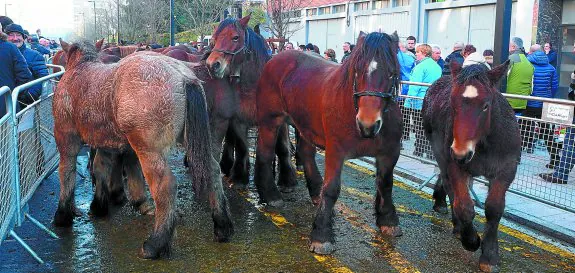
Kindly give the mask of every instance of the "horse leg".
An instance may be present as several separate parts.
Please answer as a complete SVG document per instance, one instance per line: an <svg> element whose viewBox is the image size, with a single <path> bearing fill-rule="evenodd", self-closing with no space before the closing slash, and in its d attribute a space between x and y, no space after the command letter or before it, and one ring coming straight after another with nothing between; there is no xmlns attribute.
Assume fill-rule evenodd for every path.
<svg viewBox="0 0 575 273"><path fill-rule="evenodd" d="M123 154L123 164L127 179L127 186L132 207L142 215L152 215L154 212L154 207L152 203L146 195L145 190L145 181L139 161L134 151L129 151Z"/></svg>
<svg viewBox="0 0 575 273"><path fill-rule="evenodd" d="M235 138L235 159L234 164L232 170L231 179L234 185L233 188L243 190L247 189L249 182L249 156L247 136L248 134L248 127L246 124L236 121L231 123L234 128Z"/></svg>
<svg viewBox="0 0 575 273"><path fill-rule="evenodd" d="M376 181L377 189L375 201L376 223L383 235L398 237L403 234L401 229L399 226L399 221L393 201L392 195L393 183L393 169L397 160L397 156L395 159L391 156L380 156L382 155L376 157L376 169L377 167Z"/></svg>
<svg viewBox="0 0 575 273"><path fill-rule="evenodd" d="M447 208L446 195L447 195L443 185L444 184L440 175L437 180L434 187L433 197L434 201L433 210L439 213L443 214L447 214L448 212Z"/></svg>
<svg viewBox="0 0 575 273"><path fill-rule="evenodd" d="M313 204L318 205L321 200L320 193L321 195L321 188L323 180L319 172L315 159L316 152L316 148L310 143L306 140L300 137L297 148L297 152L303 165L305 176L307 188Z"/></svg>
<svg viewBox="0 0 575 273"><path fill-rule="evenodd" d="M469 251L475 251L479 248L481 240L476 230L473 225L473 220L475 215L474 208L474 203L470 196L468 185L470 177L468 173L462 171L453 161L448 168L449 172L449 182L453 191L454 199L452 199L453 209L454 214L460 225L461 242L464 248Z"/></svg>
<svg viewBox="0 0 575 273"><path fill-rule="evenodd" d="M222 172L226 177L230 177L234 161L234 157L235 135L231 126L226 129L225 136L221 158L219 165ZM217 147L222 147L221 141Z"/></svg>
<svg viewBox="0 0 575 273"><path fill-rule="evenodd" d="M276 118L259 123L258 140L257 145L254 182L255 182L261 203L266 203L271 206L279 206L283 205L282 196L275 183L271 163L275 155L275 147L278 131L280 126L283 126L283 120Z"/></svg>
<svg viewBox="0 0 575 273"><path fill-rule="evenodd" d="M282 192L286 193L293 192L297 185L296 174L295 170L291 162L291 155L289 149L289 137L288 124L283 124L285 125L280 126L277 139L275 150L277 157L278 155L279 171L278 184Z"/></svg>
<svg viewBox="0 0 575 273"><path fill-rule="evenodd" d="M453 208L453 204L455 199L454 195L453 190L447 176L442 175L440 179L441 179L443 185L443 189L447 194L449 198L451 206L450 207L452 222L453 227L452 232L452 233L456 238L460 240L461 238L461 224L459 220L456 216Z"/></svg>
<svg viewBox="0 0 575 273"><path fill-rule="evenodd" d="M312 226L312 231L310 236L311 242L310 247L310 251L319 254L329 254L335 251L333 225L334 207L340 193L341 187L341 174L344 158L342 155L335 153L335 151L328 146L326 150L325 163L325 179L322 187L320 204Z"/></svg>
<svg viewBox="0 0 575 273"><path fill-rule="evenodd" d="M176 196L177 193L175 179L171 171L165 156L159 152L140 150L136 147L132 146L135 149L143 169L145 178L148 183L151 194L156 204L155 213L155 222L153 232L143 245L140 253L140 257L146 259L155 259L168 254L170 250L170 245L175 227L175 218Z"/></svg>
<svg viewBox="0 0 575 273"><path fill-rule="evenodd" d="M108 204L110 195L109 190L112 169L114 165L115 158L117 155L111 152L102 149L98 149L94 158L93 165L93 172L95 188L94 198L93 199L90 206L90 213L97 217L105 217L108 213Z"/></svg>
<svg viewBox="0 0 575 273"><path fill-rule="evenodd" d="M109 180L110 184L108 188L110 193L110 201L115 205L121 205L125 203L127 199L124 188L124 178L123 174L124 170L124 155L121 153L113 158L112 165L111 176Z"/></svg>
<svg viewBox="0 0 575 273"><path fill-rule="evenodd" d="M59 202L57 210L54 216L54 224L57 226L67 227L72 225L74 216L77 216L77 210L74 203L74 194L76 178L76 160L81 148L81 141L79 136L62 132L55 128L55 136L60 156L59 169L60 187Z"/></svg>
<svg viewBox="0 0 575 273"><path fill-rule="evenodd" d="M512 180L496 179L489 182L490 185L485 205L486 221L486 226L482 243L481 242L482 253L479 260L480 262L480 269L484 272L497 272L499 271L497 266L499 262L498 231L498 226L504 210L505 202L505 194Z"/></svg>

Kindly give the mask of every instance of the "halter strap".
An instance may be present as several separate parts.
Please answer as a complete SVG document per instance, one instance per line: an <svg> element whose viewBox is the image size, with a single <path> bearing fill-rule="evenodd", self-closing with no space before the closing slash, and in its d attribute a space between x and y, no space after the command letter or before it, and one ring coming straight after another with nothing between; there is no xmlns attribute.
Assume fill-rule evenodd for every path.
<svg viewBox="0 0 575 273"><path fill-rule="evenodd" d="M220 49L213 48L212 50L218 52L234 56L239 53L243 51L245 51L245 53L249 53L249 48L248 50L247 46L249 39L249 32L247 28L245 31L245 37L244 44L240 48L235 51L231 51Z"/></svg>
<svg viewBox="0 0 575 273"><path fill-rule="evenodd" d="M392 82L391 90L388 92L382 92L372 91L368 90L359 92L357 90L356 78L354 76L353 88L353 92L354 105L356 112L359 110L358 103L359 98L363 96L370 96L379 97L388 101L383 110L384 113L389 111L388 110L390 102L395 103L398 92L397 83L398 81L396 73L389 77Z"/></svg>

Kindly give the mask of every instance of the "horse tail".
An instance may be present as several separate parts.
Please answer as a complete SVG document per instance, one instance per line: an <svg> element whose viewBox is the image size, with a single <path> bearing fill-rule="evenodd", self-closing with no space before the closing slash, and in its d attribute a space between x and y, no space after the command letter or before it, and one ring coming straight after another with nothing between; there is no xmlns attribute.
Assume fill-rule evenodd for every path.
<svg viewBox="0 0 575 273"><path fill-rule="evenodd" d="M187 113L186 122L186 137L187 149L186 153L192 176L193 183L193 187L197 197L201 198L207 188L214 226L214 240L220 242L224 242L228 241L234 232L233 225L230 216L228 207L221 180L219 164L213 156L212 149L219 148L212 144L211 130L209 122L208 109L204 92L202 86L198 84L187 83L186 88Z"/></svg>

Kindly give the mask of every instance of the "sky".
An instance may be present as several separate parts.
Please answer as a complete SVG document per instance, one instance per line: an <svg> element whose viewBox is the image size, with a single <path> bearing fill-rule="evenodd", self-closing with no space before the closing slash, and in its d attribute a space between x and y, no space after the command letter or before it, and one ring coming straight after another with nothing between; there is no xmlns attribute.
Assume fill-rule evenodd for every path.
<svg viewBox="0 0 575 273"><path fill-rule="evenodd" d="M20 25L31 33L35 33L36 29L41 28L43 36L51 38L65 37L70 33L74 31L73 18L73 9L72 0L0 0L1 5L0 8L0 14L5 15L5 12L16 23Z"/></svg>

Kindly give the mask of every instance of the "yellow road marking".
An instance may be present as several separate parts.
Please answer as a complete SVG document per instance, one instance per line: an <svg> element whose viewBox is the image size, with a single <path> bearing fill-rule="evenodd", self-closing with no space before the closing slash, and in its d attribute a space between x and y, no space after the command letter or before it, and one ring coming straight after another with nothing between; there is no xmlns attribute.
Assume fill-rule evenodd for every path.
<svg viewBox="0 0 575 273"><path fill-rule="evenodd" d="M503 225L499 225L499 230L504 233L544 250L568 259L575 261L575 254L564 250L558 247L540 240L529 235L523 233L519 231ZM428 200L432 201L433 199L431 195L417 190L399 181L395 180L393 185L420 196ZM375 172L364 167L354 164L350 162L346 162L345 165L364 173L371 175L375 174ZM369 195L348 187L344 187L344 190L349 193L373 201L373 198ZM445 220L436 217L412 210L410 213L415 213L425 217L439 220L445 223ZM477 215L476 219L482 223L486 222L485 216Z"/></svg>
<svg viewBox="0 0 575 273"><path fill-rule="evenodd" d="M279 228L292 227L290 228L296 227L291 223L283 216L279 213L266 210L264 206L260 205L256 199L249 196L249 193L238 193L243 197L265 216L271 219L272 223ZM321 263L327 268L329 272L338 273L353 273L353 271L347 267L341 262L332 256L328 255L324 256L315 254L313 256L317 261Z"/></svg>

